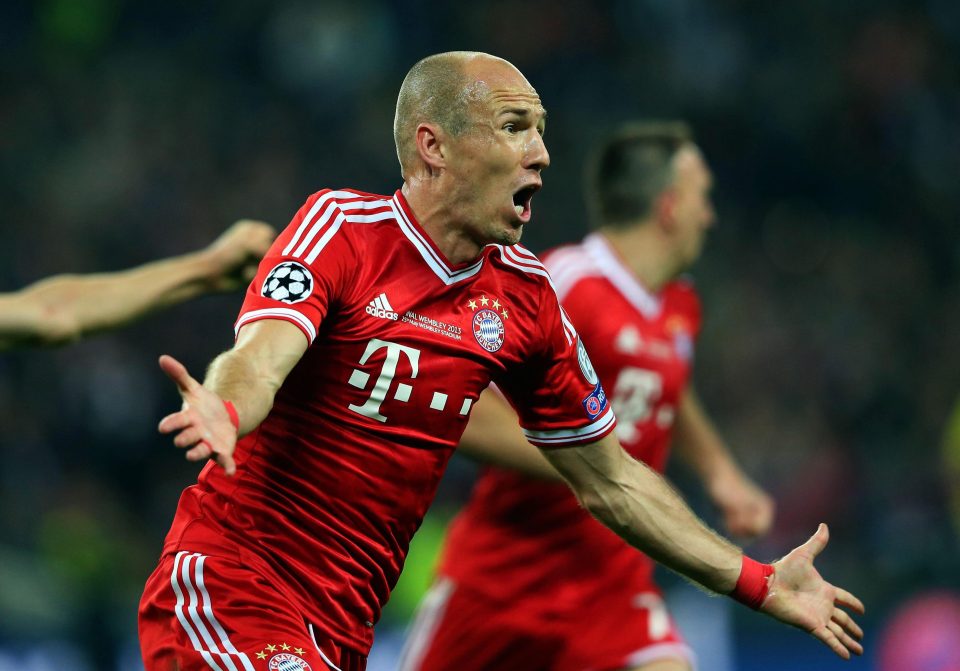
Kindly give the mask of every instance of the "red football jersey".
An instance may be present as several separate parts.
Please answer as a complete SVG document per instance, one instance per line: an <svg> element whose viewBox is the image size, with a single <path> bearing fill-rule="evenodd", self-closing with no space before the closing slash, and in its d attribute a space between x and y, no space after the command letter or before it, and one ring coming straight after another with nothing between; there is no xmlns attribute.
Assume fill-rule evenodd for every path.
<svg viewBox="0 0 960 671"><path fill-rule="evenodd" d="M564 484L550 483L498 468L486 468L479 478L470 501L452 523L439 570L458 583L474 587L515 604L533 601L541 607L567 611L598 599L607 590L641 590L652 581L653 562L589 516ZM694 339L700 329L700 303L691 285L683 280L670 283L656 296L645 289L600 234L593 234L577 245L562 247L543 257L561 301L591 355L601 383L609 391L617 420L617 435L628 452L662 473L667 459L676 409L690 372Z"/></svg>
<svg viewBox="0 0 960 671"><path fill-rule="evenodd" d="M314 193L275 242L249 288L236 327L261 319L285 319L300 328L311 345L280 388L270 414L257 429L238 442L236 476L228 479L213 463L204 467L197 485L186 488L164 550L217 548L223 539L240 549L240 558L268 576L309 621L320 625L338 642L365 653L372 642L372 628L398 577L410 541L434 495L441 474L464 429L473 401L494 380L517 406L526 435L541 447L566 446L595 441L615 428L615 419L576 333L563 312L544 267L525 248L489 245L477 261L452 267L420 227L399 190L391 198L346 190Z"/></svg>

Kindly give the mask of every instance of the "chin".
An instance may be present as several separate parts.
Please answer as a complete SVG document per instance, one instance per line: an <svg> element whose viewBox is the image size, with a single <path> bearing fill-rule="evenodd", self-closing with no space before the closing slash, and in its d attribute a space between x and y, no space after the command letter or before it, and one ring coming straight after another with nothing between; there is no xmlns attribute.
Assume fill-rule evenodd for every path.
<svg viewBox="0 0 960 671"><path fill-rule="evenodd" d="M522 236L523 228L522 224L514 228L502 232L499 237L498 243L509 246L519 243Z"/></svg>

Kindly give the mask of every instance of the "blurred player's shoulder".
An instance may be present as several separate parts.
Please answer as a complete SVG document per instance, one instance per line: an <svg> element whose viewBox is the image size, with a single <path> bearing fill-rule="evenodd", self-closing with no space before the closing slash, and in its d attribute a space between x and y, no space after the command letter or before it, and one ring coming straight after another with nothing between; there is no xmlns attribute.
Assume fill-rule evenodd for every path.
<svg viewBox="0 0 960 671"><path fill-rule="evenodd" d="M702 304L693 277L687 274L683 274L667 284L661 292L661 298L666 310L673 313L680 313L688 316L693 323L694 329L698 331L702 317Z"/></svg>
<svg viewBox="0 0 960 671"><path fill-rule="evenodd" d="M543 262L550 273L554 286L560 299L564 300L573 288L585 280L592 278L603 278L604 274L603 270L598 264L596 258L586 252L583 243L573 243L559 246L551 249L544 253Z"/></svg>

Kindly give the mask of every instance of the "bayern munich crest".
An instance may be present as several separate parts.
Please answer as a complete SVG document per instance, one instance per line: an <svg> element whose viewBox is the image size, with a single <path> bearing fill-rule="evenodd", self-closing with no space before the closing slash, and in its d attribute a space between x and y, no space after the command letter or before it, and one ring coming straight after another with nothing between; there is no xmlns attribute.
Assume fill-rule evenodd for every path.
<svg viewBox="0 0 960 671"><path fill-rule="evenodd" d="M312 667L303 659L296 655L288 653L279 653L270 658L268 665L268 671L312 671Z"/></svg>
<svg viewBox="0 0 960 671"><path fill-rule="evenodd" d="M481 309L474 315L473 322L473 330L476 340L483 348L489 352L496 352L502 347L504 340L504 325L500 315L492 310L486 309Z"/></svg>
<svg viewBox="0 0 960 671"><path fill-rule="evenodd" d="M483 349L492 353L500 350L504 342L505 330L504 323L508 316L508 312L505 305L496 298L490 298L486 295L482 295L478 298L469 300L467 304L468 309L473 310L472 329L476 340Z"/></svg>

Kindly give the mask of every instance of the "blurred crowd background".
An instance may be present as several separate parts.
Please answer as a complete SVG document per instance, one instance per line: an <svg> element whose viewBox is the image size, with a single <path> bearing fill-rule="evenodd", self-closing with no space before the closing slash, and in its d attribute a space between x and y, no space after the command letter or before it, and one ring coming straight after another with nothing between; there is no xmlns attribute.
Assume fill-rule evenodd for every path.
<svg viewBox="0 0 960 671"><path fill-rule="evenodd" d="M481 49L512 60L536 87L550 113L546 137L552 160L523 242L536 252L586 233L580 169L590 146L620 122L642 117L687 119L715 173L719 222L694 273L707 307L695 378L706 403L745 467L777 498L778 514L773 534L748 549L756 557L771 560L805 540L821 520L831 524L832 542L818 563L826 577L848 587L867 603L868 657L842 668L899 671L948 669L881 660L882 639L917 624L890 623L908 599L935 591L950 610L960 581L959 520L950 516L951 487L960 484L960 420L950 440L947 426L960 390L960 8L956 0L863 0L772 3L735 0L322 1L40 0L0 3L0 291L10 291L53 273L117 269L204 246L234 219L253 216L283 227L309 194L326 186L390 193L401 184L392 138L393 105L402 77L416 59L449 49ZM180 402L155 362L161 352L178 355L197 375L215 354L230 346L240 294L198 300L121 331L57 350L27 350L0 355L0 671L137 670L136 605L143 582L153 568L180 491L198 471L155 433L156 422ZM736 669L827 669L834 662L813 640L730 605L728 651ZM475 466L456 459L411 561L410 574L377 632L384 641L399 639L445 521L464 498ZM930 628L956 627L952 651L929 645L939 655L959 654L960 624L941 616L925 618ZM684 472L675 475L702 514L713 519ZM370 669L390 669L390 652L380 652Z"/></svg>

